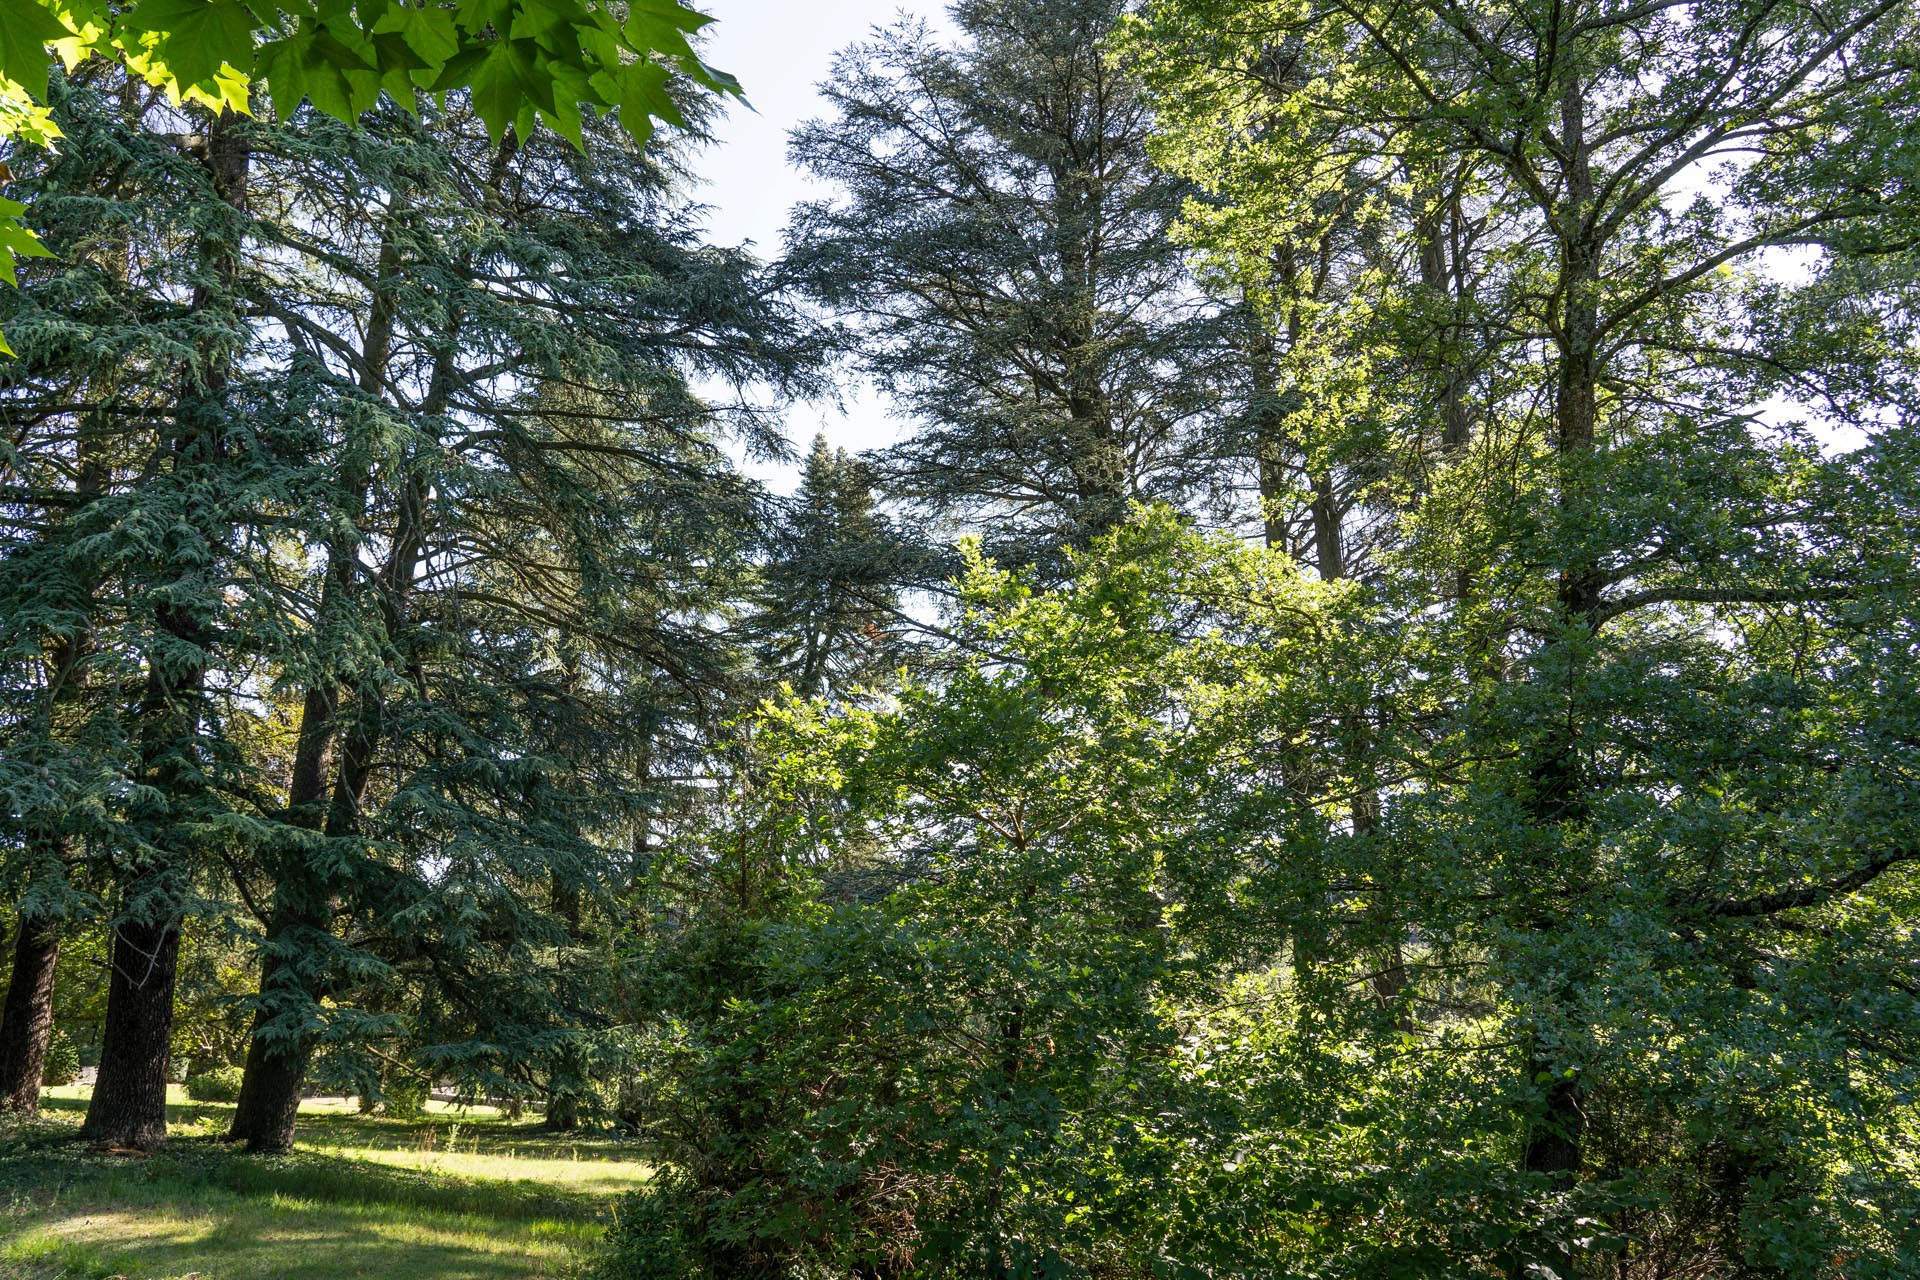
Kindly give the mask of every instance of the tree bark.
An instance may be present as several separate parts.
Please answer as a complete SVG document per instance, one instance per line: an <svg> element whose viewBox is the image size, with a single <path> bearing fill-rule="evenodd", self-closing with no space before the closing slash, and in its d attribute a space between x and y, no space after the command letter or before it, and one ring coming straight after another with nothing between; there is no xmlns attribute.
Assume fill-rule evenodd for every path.
<svg viewBox="0 0 1920 1280"><path fill-rule="evenodd" d="M1277 382L1277 360L1272 335L1268 332L1265 319L1256 314L1251 320L1250 444L1260 502L1264 545L1270 550L1287 551L1286 520L1280 505L1288 495L1284 427L1287 414L1281 402Z"/></svg>
<svg viewBox="0 0 1920 1280"><path fill-rule="evenodd" d="M281 1040L264 1032L277 1010L264 1002L256 1011L235 1114L226 1137L230 1141L242 1141L249 1152L282 1154L293 1147L299 1102L312 1053L312 1037L296 1033L292 1039ZM311 994L284 961L269 960L263 963L262 996L291 988L295 998Z"/></svg>
<svg viewBox="0 0 1920 1280"><path fill-rule="evenodd" d="M57 963L62 941L59 923L24 915L18 921L13 966L3 1008L0 1008L0 1110L32 1115L37 1113L45 1059L53 1028L52 1000Z"/></svg>
<svg viewBox="0 0 1920 1280"><path fill-rule="evenodd" d="M1556 590L1561 619L1569 630L1593 632L1600 595L1600 576L1587 542L1588 462L1596 447L1601 246L1593 229L1595 192L1584 128L1585 101L1573 51L1561 49L1566 62L1560 85L1561 148L1566 159L1559 214L1561 291L1555 409L1561 535L1570 545ZM1585 1151L1584 1081L1580 1071L1536 1044L1529 1047L1525 1062L1529 1083L1545 1083L1541 1106L1529 1119L1522 1152L1523 1169L1543 1177L1553 1191L1564 1192L1576 1182ZM1532 768L1531 819L1545 827L1562 827L1579 819L1588 806L1574 729L1570 723L1550 729ZM1541 1232L1532 1242L1532 1259L1565 1276L1572 1275L1573 1247L1564 1236ZM1571 872L1561 865L1534 868L1542 885L1566 880ZM1563 927L1550 908L1532 924L1543 935ZM1574 999L1563 978L1553 1013L1565 1015ZM1557 638L1548 642L1547 651L1570 642Z"/></svg>
<svg viewBox="0 0 1920 1280"><path fill-rule="evenodd" d="M324 982L270 946L262 959L261 1006L256 1010L239 1103L226 1140L244 1142L248 1151L283 1153L293 1146L299 1099L315 1045L314 1028L295 1016L319 1000ZM335 840L358 832L378 750L388 732L384 689L371 677L357 691L350 713L342 716L342 688L322 682L309 689L303 707L300 744L288 795L292 819ZM401 647L419 564L427 552L427 486L414 467L408 466L388 559L371 582L387 645ZM399 305L393 287L403 266L393 224L408 205L397 195L387 234L383 235L359 381L363 390L377 398L385 389ZM324 935L331 930L339 886L297 867L276 900L269 926L270 939L304 931ZM458 353L466 313L456 307L439 339L420 416L431 419L445 414L459 376ZM346 599L353 591L358 565L356 548L330 547L330 573L325 592ZM519 145L510 130L495 150L487 177L486 191L496 200ZM372 475L362 470L342 479L357 509L363 510ZM299 1025L268 1028L275 1019Z"/></svg>
<svg viewBox="0 0 1920 1280"><path fill-rule="evenodd" d="M19 914L14 963L0 1021L0 1109L37 1114L44 1064L54 1024L52 1003L63 929L62 920L37 918L24 908ZM79 588L89 621L75 634L58 636L50 646L51 679L47 703L47 732L50 738L64 731L67 711L78 704L89 681L85 661L93 651L92 608L96 584L90 571L81 574ZM98 414L83 415L76 440L76 511L98 499L107 485ZM74 839L57 831L38 831L29 836L29 865L36 867L35 875L64 876Z"/></svg>
<svg viewBox="0 0 1920 1280"><path fill-rule="evenodd" d="M152 844L159 851L131 874L123 896L134 912L115 925L105 1032L99 1072L82 1135L105 1145L151 1149L166 1141L165 1082L171 1033L183 887L191 873L190 836L184 812L205 789L196 763L211 630L208 599L179 599L169 590L154 613L155 638L138 715L142 778L157 797ZM185 370L167 450L175 473L214 464L222 457L227 383L234 353L209 337L196 363ZM237 211L246 210L250 152L241 117L225 108L208 129L196 153L215 197ZM229 291L238 274L242 236L231 227L208 230L200 246L210 276ZM191 300L194 311L220 313L237 327L230 294L197 285ZM217 544L218 532L201 529L208 542ZM189 510L198 529L201 513Z"/></svg>
<svg viewBox="0 0 1920 1280"><path fill-rule="evenodd" d="M288 954L302 933L330 934L340 887L296 861L276 893L268 924L269 944L262 954L261 1003L255 1012L240 1096L226 1140L244 1142L248 1151L278 1153L293 1147L299 1100L315 1046L314 1027L301 1014L315 1005L324 990L324 977L295 964ZM289 817L297 824L336 840L358 831L377 752L388 731L384 691L369 677L355 695L351 712L342 716L342 686L323 677L307 690L289 793ZM414 581L427 543L426 486L417 474L409 474L403 487L389 557L372 584L387 644L401 645ZM374 398L384 394L399 314L394 286L403 267L396 224L409 205L404 194L396 196L381 243L361 362L360 387ZM445 413L458 377L457 360L465 313L456 307L435 352L432 374L419 413L429 419ZM331 546L323 602L352 597L358 566L356 546ZM510 131L495 150L485 188L495 200L519 145ZM354 513L362 515L372 475L363 467L340 478Z"/></svg>
<svg viewBox="0 0 1920 1280"><path fill-rule="evenodd" d="M226 1140L244 1142L248 1152L277 1154L292 1150L299 1103L312 1056L313 1038L306 1014L321 994L317 980L288 957L289 932L327 927L308 902L305 909L292 901L299 894L276 891L274 913L263 952L259 1000L254 1013L240 1091Z"/></svg>
<svg viewBox="0 0 1920 1280"><path fill-rule="evenodd" d="M545 1110L544 1127L550 1131L559 1132L568 1132L578 1128L580 1108L578 1096L571 1091L549 1094Z"/></svg>
<svg viewBox="0 0 1920 1280"><path fill-rule="evenodd" d="M314 1048L305 1013L323 994L319 975L302 971L284 952L290 936L331 930L330 888L297 849L280 870L261 958L259 1000L252 1022L240 1094L226 1140L244 1142L249 1152L282 1154L293 1147L299 1101ZM309 831L325 831L340 699L337 679L323 673L305 693L288 794L288 821ZM392 220L405 209L405 200L396 196L378 255L359 383L373 397L383 393L398 313L393 287L401 266ZM351 534L344 545L331 542L319 613L325 618L346 605L353 595L358 552ZM364 461L353 461L338 479L355 531L363 521L372 474Z"/></svg>
<svg viewBox="0 0 1920 1280"><path fill-rule="evenodd" d="M165 1101L179 941L178 923L172 920L154 923L128 919L115 928L112 939L107 1021L96 1088L80 1136L108 1147L152 1150L166 1141Z"/></svg>

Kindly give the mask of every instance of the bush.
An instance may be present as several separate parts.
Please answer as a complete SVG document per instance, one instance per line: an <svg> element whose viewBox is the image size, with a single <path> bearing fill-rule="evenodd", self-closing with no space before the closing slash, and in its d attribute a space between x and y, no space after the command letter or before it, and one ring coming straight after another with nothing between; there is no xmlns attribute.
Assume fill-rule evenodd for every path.
<svg viewBox="0 0 1920 1280"><path fill-rule="evenodd" d="M219 1067L198 1074L190 1075L185 1082L185 1090L190 1100L197 1102L231 1102L238 1099L243 1077L242 1070L234 1067Z"/></svg>
<svg viewBox="0 0 1920 1280"><path fill-rule="evenodd" d="M43 1064L42 1083L46 1086L59 1086L71 1084L78 1079L81 1065L78 1049L63 1030L55 1028L52 1034Z"/></svg>
<svg viewBox="0 0 1920 1280"><path fill-rule="evenodd" d="M691 1188L671 1171L664 1171L646 1186L624 1197L617 1206L607 1238L611 1248L592 1273L595 1280L704 1280L714 1272L699 1259L699 1240L704 1233L693 1210Z"/></svg>

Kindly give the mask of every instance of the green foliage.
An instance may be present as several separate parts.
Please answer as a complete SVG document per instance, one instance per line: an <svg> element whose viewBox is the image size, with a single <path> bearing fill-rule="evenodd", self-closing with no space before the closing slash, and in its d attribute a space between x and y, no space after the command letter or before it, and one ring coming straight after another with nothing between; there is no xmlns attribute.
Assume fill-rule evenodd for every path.
<svg viewBox="0 0 1920 1280"><path fill-rule="evenodd" d="M79 1050L64 1029L56 1026L53 1031L47 1048L42 1071L42 1084L49 1086L64 1086L72 1083L79 1078L81 1067Z"/></svg>
<svg viewBox="0 0 1920 1280"><path fill-rule="evenodd" d="M1370 909L1398 924L1409 1034L1446 1042L1463 1018L1511 1055L1473 1087L1517 1137L1496 1230L1436 1239L1433 1224L1474 1221L1458 1204L1406 1202L1409 1219L1341 1256L1344 1275L1387 1266L1399 1241L1425 1238L1434 1266L1649 1276L1686 1264L1713 1274L1814 1274L1840 1257L1861 1274L1897 1274L1912 1256L1911 1234L1858 1204L1912 1202L1908 1042L1916 1010L1871 976L1898 964L1914 837L1898 814L1912 770L1881 734L1913 713L1905 681L1876 674L1913 625L1913 563L1878 532L1900 522L1914 406L1911 274L1876 255L1904 236L1910 211L1884 196L1920 107L1899 61L1916 28L1911 5L1858 5L1841 18L1702 6L1226 6L1173 0L1149 8L1127 37L1163 122L1155 153L1203 187L1183 231L1224 274L1267 298L1290 429L1324 452L1330 482L1385 473L1393 483L1358 493L1380 605L1401 639L1357 741L1381 801L1365 861ZM1792 283L1766 269L1769 248L1819 244L1808 275ZM1853 289L1845 322L1811 323L1841 288ZM1826 123L1845 117L1863 145L1831 148ZM1766 32L1750 45L1699 39L1706 29ZM1863 1145L1841 1135L1865 1115L1881 1118ZM1854 960L1837 969L1827 939L1845 934ZM1381 1132L1423 1131L1405 1116Z"/></svg>
<svg viewBox="0 0 1920 1280"><path fill-rule="evenodd" d="M117 61L177 102L194 102L213 112L248 112L250 82L265 78L278 115L289 119L303 102L347 122L373 107L384 93L410 109L421 94L466 90L496 143L511 131L525 141L541 121L581 147L586 111L617 116L635 140L644 142L656 119L687 123L668 81L674 75L716 94L741 94L734 78L703 63L690 40L711 20L675 0L615 6L588 0L484 0L480 3L414 5L406 0L363 0L352 6L296 0L142 0L127 6L100 0L5 0L0 12L0 144L15 139L46 146L64 135L46 108L51 46L69 72L93 56ZM0 200L0 278L13 282L15 256L47 253L20 217L25 207Z"/></svg>
<svg viewBox="0 0 1920 1280"><path fill-rule="evenodd" d="M702 1274L699 1258L701 1224L697 1221L696 1193L683 1177L670 1170L661 1172L644 1187L625 1196L615 1208L613 1225L608 1230L607 1251L598 1261L592 1273L598 1280L694 1280Z"/></svg>
<svg viewBox="0 0 1920 1280"><path fill-rule="evenodd" d="M1557 1277L1561 1280L1910 1275L1920 1254L1920 997L1913 980L1920 844L1920 480L1912 4L1408 5L1035 2L959 7L954 45L899 27L847 54L795 157L845 190L804 207L779 270L699 243L678 138L641 146L599 111L578 116L578 147L523 118L553 113L512 62L554 33L536 23L474 53L458 12L389 12L373 44L471 70L472 90L432 102L339 63L268 77L316 100L268 125L141 96L139 76L94 59L46 85L47 121L76 145L20 157L15 174L60 258L19 264L0 451L0 875L22 914L70 926L58 1018L86 1043L114 922L185 922L174 1050L196 1062L251 1060L256 1082L317 1077L417 1115L427 1080L637 1132L663 1173L619 1214L609 1276ZM816 391L822 338L779 290L790 281L843 317L854 359L893 391L918 428L898 448L857 460L817 440L793 498L774 501L734 470L728 446L777 452L777 424L700 386ZM976 526L947 595L912 591L932 576L901 512ZM620 66L672 95L695 140L705 97L652 59ZM1202 527L1240 523L1258 491L1261 547ZM222 37L219 6L168 19Z"/></svg>
<svg viewBox="0 0 1920 1280"><path fill-rule="evenodd" d="M1306 578L1284 557L1192 537L1162 512L1094 547L1068 584L1045 592L977 561L963 584L971 661L876 712L801 703L763 711L736 787L673 880L686 917L648 942L651 965L667 979L644 1079L647 1132L683 1175L633 1212L688 1242L697 1274L979 1273L1474 1275L1520 1254L1575 1253L1586 1273L1621 1260L1759 1256L1789 1275L1844 1249L1870 1274L1896 1274L1908 1235L1866 1204L1909 1204L1911 1114L1900 1057L1863 1055L1881 1031L1914 1026L1903 997L1887 1023L1794 1019L1785 1010L1835 998L1867 1002L1901 935L1876 898L1806 905L1846 935L1861 968L1832 969L1820 933L1774 932L1765 976L1720 968L1752 944L1746 869L1702 903L1667 889L1685 858L1695 895L1730 830L1673 798L1654 808L1616 792L1583 831L1607 851L1605 909L1540 934L1532 920L1575 891L1539 862L1510 749L1398 795L1372 831L1351 825L1348 777L1317 762L1312 726L1340 726L1369 706L1405 770L1431 740L1432 686L1401 675L1411 646L1460 646L1450 626L1408 627L1376 593ZM1692 777L1708 741L1739 744L1755 787L1791 786L1739 726L1765 717L1782 765L1793 756L1780 706L1836 708L1772 679L1730 683L1722 663L1689 670L1685 643L1662 650L1671 676L1647 685L1639 636L1623 631L1590 650L1580 693L1668 743L1667 778ZM1582 1088L1582 1179L1564 1189L1527 1163L1528 1125L1569 1077ZM1518 685L1446 716L1443 743L1509 741L1539 730L1538 694ZM1547 1037L1578 1066L1544 1070L1535 1044ZM1724 820L1731 775L1699 789ZM1573 1009L1537 994L1574 973ZM1840 1136L1871 1115L1874 1146ZM635 1228L621 1257L643 1267ZM1836 1034L1862 1051L1831 1056Z"/></svg>
<svg viewBox="0 0 1920 1280"><path fill-rule="evenodd" d="M171 1044L173 1059L190 1062L197 1070L215 1066L237 1066L245 1060L248 1034L246 999L253 993L257 978L250 939L234 936L228 921L193 919L184 925L177 976L177 994Z"/></svg>
<svg viewBox="0 0 1920 1280"><path fill-rule="evenodd" d="M898 585L910 572L904 537L876 510L869 469L842 450L833 450L817 436L803 468L800 486L773 535L762 586L765 603L755 622L764 667L804 697L844 695L890 676L910 654L899 637Z"/></svg>
<svg viewBox="0 0 1920 1280"><path fill-rule="evenodd" d="M414 1119L423 1115L430 1090L430 1083L426 1077L408 1072L396 1072L382 1079L379 1089L379 1096L383 1110L388 1116L405 1119Z"/></svg>
<svg viewBox="0 0 1920 1280"><path fill-rule="evenodd" d="M676 192L677 156L665 140L644 152L609 121L594 122L590 155L547 133L501 148L460 98L419 118L389 107L355 130L310 111L279 127L221 124L222 168L179 153L164 112L103 71L56 81L53 92L76 148L20 163L54 242L71 250L6 300L22 353L3 388L10 406L69 404L10 446L34 507L58 516L7 525L1 648L11 749L0 766L9 797L8 885L34 883L50 914L204 915L188 932L177 1033L184 1056L239 1061L252 1029L300 1056L320 1046L344 1061L386 1044L477 1090L526 1098L597 1063L584 1006L605 995L606 972L591 943L612 887L629 875L622 831L665 802L643 771L679 771L744 672L722 600L743 593L758 496L729 466L720 440L729 427L765 446L764 424L711 408L690 386L704 377L801 388L812 376L801 319L767 290L749 257L700 245ZM241 277L271 311L240 315L231 289ZM265 960L260 997L247 995L249 951ZM142 703L118 695L142 675L157 692ZM450 570L416 582L416 567L451 553ZM78 472L63 449L70 428L84 437ZM225 198L215 180L243 184L247 209ZM191 448L174 428L191 404Z"/></svg>
<svg viewBox="0 0 1920 1280"><path fill-rule="evenodd" d="M845 194L799 205L790 230L787 265L807 291L853 323L857 361L914 416L918 429L874 462L886 491L934 517L980 532L1009 563L1048 560L1123 520L1129 501L1224 495L1237 479L1217 466L1227 442L1217 434L1227 351L1219 308L1197 294L1167 233L1189 188L1146 161L1151 122L1130 71L1110 63L1105 46L1124 7L1109 0L956 5L957 41L942 44L927 28L905 21L840 54L826 92L834 114L798 128L790 146L795 161Z"/></svg>
<svg viewBox="0 0 1920 1280"><path fill-rule="evenodd" d="M188 1098L196 1102L233 1102L239 1097L242 1081L242 1072L238 1067L221 1066L189 1075L185 1080L184 1085Z"/></svg>
<svg viewBox="0 0 1920 1280"><path fill-rule="evenodd" d="M582 107L620 111L635 139L644 139L653 118L683 119L664 87L669 69L709 90L738 93L737 82L701 62L688 40L710 20L673 0L657 0L631 8L521 0L418 8L395 0L352 8L285 2L253 7L236 0L143 0L121 9L93 0L6 0L7 43L0 44L0 83L45 101L50 45L70 70L92 55L120 59L151 85L214 110L247 111L249 81L264 76L283 117L304 99L345 121L372 106L383 90L410 106L418 90L470 89L496 141L511 127L527 138L537 118L579 142Z"/></svg>
<svg viewBox="0 0 1920 1280"><path fill-rule="evenodd" d="M97 1065L105 1012L105 991L97 976L106 962L106 939L98 927L71 929L63 943L53 1001L53 1011L56 1030L69 1036L80 1053L82 1065Z"/></svg>
<svg viewBox="0 0 1920 1280"><path fill-rule="evenodd" d="M1205 972L1226 870L1191 833L1202 820L1187 715L1221 697L1214 651L1187 653L1161 597L1211 573L1313 614L1334 606L1284 568L1188 535L1164 512L1095 547L1070 586L1044 593L976 558L964 583L967 641L985 653L929 686L907 685L886 710L831 710L819 702L767 707L755 724L736 796L682 871L695 915L655 953L675 981L649 1069L648 1131L684 1175L643 1208L675 1222L707 1274L776 1274L783 1266L1036 1274L1113 1264L1144 1243L1133 1187L1157 1184L1167 1171L1144 1123L1177 1089L1168 1065L1180 1036L1178 995Z"/></svg>

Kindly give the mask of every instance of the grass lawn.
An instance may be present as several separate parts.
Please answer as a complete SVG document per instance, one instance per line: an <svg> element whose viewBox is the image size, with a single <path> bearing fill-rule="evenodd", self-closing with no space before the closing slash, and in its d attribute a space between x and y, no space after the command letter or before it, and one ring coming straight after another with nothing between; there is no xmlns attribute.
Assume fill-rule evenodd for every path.
<svg viewBox="0 0 1920 1280"><path fill-rule="evenodd" d="M378 1277L382 1280L487 1280L578 1275L600 1239L613 1198L646 1180L648 1169L629 1148L608 1139L547 1135L536 1121L512 1122L490 1108L457 1109L434 1103L422 1121L359 1117L347 1104L303 1104L294 1154L286 1157L242 1156L216 1141L232 1112L229 1104L195 1104L170 1092L168 1147L149 1158L96 1155L72 1139L87 1106L85 1086L47 1090L37 1122L0 1119L0 1280L246 1280Z"/></svg>

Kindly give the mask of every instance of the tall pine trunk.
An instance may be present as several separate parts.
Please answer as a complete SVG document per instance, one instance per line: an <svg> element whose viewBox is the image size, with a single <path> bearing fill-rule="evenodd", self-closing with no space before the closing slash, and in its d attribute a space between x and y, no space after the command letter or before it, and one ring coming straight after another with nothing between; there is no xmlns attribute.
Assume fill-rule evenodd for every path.
<svg viewBox="0 0 1920 1280"><path fill-rule="evenodd" d="M307 1003L315 994L308 979L286 959L270 949L262 963L261 1002L255 1013L242 1082L227 1140L244 1142L249 1152L283 1153L292 1149L299 1103L312 1054L312 1037L304 1029L271 1028L270 1024L289 1000ZM277 941L270 929L269 948Z"/></svg>
<svg viewBox="0 0 1920 1280"><path fill-rule="evenodd" d="M1601 246L1590 224L1595 196L1585 124L1585 104L1576 62L1569 57L1561 87L1560 113L1566 178L1561 211L1561 297L1555 406L1561 536L1572 540L1556 589L1563 634L1548 642L1542 669L1555 669L1547 655L1595 632L1602 577L1586 539L1587 467L1596 447ZM1530 1082L1545 1082L1543 1095L1528 1121L1521 1152L1522 1168L1543 1177L1552 1190L1563 1193L1574 1185L1584 1156L1586 1123L1584 1079L1577 1063L1569 1067L1538 1040L1527 1047L1524 1065ZM1549 730L1531 769L1533 788L1531 819L1544 827L1562 827L1579 819L1588 806L1571 712L1565 725ZM1529 1261L1561 1275L1572 1275L1571 1223L1533 1239ZM1572 1017L1573 994L1564 975L1549 996L1548 1017ZM1578 879L1561 865L1537 868L1543 882ZM1531 925L1541 934L1557 932L1563 923L1547 911ZM1579 662L1578 652L1568 651L1564 661Z"/></svg>
<svg viewBox="0 0 1920 1280"><path fill-rule="evenodd" d="M279 871L261 961L259 1001L253 1017L241 1089L226 1140L244 1142L250 1152L282 1153L293 1146L298 1105L313 1052L313 1028L305 1015L324 993L322 976L296 963L291 953L305 937L330 931L333 921L330 887L306 860L305 849L295 849ZM328 833L327 809L340 702L338 681L324 671L305 694L288 795L288 821L306 830ZM382 393L397 319L397 302L392 288L401 268L394 224L407 206L397 196L382 238L362 354L361 389L376 397ZM350 605L358 559L357 535L363 520L372 474L364 459L349 462L338 482L353 532L328 546L328 567L319 611L322 618Z"/></svg>
<svg viewBox="0 0 1920 1280"><path fill-rule="evenodd" d="M122 886L123 915L112 930L110 981L99 1072L82 1135L106 1146L153 1149L166 1139L165 1086L171 1038L182 904L192 861L189 813L206 784L197 776L202 708L212 627L208 597L182 599L170 588L155 611L155 639L138 716L142 779L155 797L153 848ZM223 454L226 388L234 353L221 339L209 337L185 372L167 452L175 475L215 464ZM250 152L240 116L225 109L191 147L206 172L212 194L238 212L246 210ZM230 290L238 274L241 234L237 220L205 232L199 246L212 282L195 288L193 310L222 317L237 331ZM217 543L218 533L204 528L205 515L190 505L186 516L206 543Z"/></svg>
<svg viewBox="0 0 1920 1280"><path fill-rule="evenodd" d="M80 1136L111 1147L152 1150L166 1141L165 1101L180 930L175 919L151 923L127 919L114 928L111 945L107 1022L96 1086Z"/></svg>
<svg viewBox="0 0 1920 1280"><path fill-rule="evenodd" d="M313 975L295 962L289 950L299 945L298 931L327 928L328 920L316 919L317 911L290 903L288 894L276 893L261 963L259 1002L254 1013L240 1091L226 1140L244 1142L249 1152L283 1153L292 1149L299 1104L313 1051L313 1036L304 1016L322 993Z"/></svg>
<svg viewBox="0 0 1920 1280"><path fill-rule="evenodd" d="M227 1140L244 1142L249 1152L285 1152L293 1147L299 1100L315 1046L316 1025L298 1015L314 1007L323 993L324 976L294 963L302 935L323 936L333 928L334 897L343 887L297 863L276 892L262 961L261 1002L254 1019L241 1090ZM348 715L341 716L342 690L329 682L308 690L288 801L294 822L321 830L330 841L358 833L377 754L389 731L384 692L377 677L366 676ZM420 563L427 550L427 491L414 459L408 460L388 559L372 582L387 647L400 647ZM381 395L398 315L392 285L401 271L396 225L407 206L404 196L396 197L381 249L363 353L361 388L371 396ZM418 412L429 420L446 413L459 377L458 360L465 312L455 307L437 341L428 388ZM358 569L356 547L330 547L330 577L324 591L345 600ZM510 131L496 149L487 176L487 191L497 194L519 146ZM343 482L356 509L364 503L372 475L357 471Z"/></svg>
<svg viewBox="0 0 1920 1280"><path fill-rule="evenodd" d="M0 1015L0 1109L36 1115L45 1059L53 1029L53 998L64 920L40 915L30 907L31 893L19 911L12 972ZM86 682L80 660L90 647L90 635L61 640L55 647L49 718L55 720L62 706L75 700ZM62 875L73 842L68 836L37 833L29 839L29 863L37 868L35 875ZM82 495L97 493L98 473L89 443L91 433L81 432Z"/></svg>
<svg viewBox="0 0 1920 1280"><path fill-rule="evenodd" d="M18 914L14 962L4 1004L0 1009L0 1109L36 1115L45 1059L54 1026L52 1005L64 920L38 915L29 904L34 895L29 894ZM93 651L92 611L96 579L89 569L80 575L79 588L88 622L75 633L58 636L51 646L51 675L46 709L48 737L61 733L66 713L78 704L89 682L85 658ZM103 425L92 412L83 416L76 438L77 479L74 510L79 511L103 493L108 475L102 447ZM28 837L28 864L36 868L35 875L63 876L74 842L70 835L42 830Z"/></svg>
<svg viewBox="0 0 1920 1280"><path fill-rule="evenodd" d="M315 1004L321 993L320 975L295 962L306 936L326 933L332 926L330 899L336 886L297 870L277 889L262 960L261 1001L255 1015L242 1086L228 1140L245 1142L251 1152L285 1152L293 1146L299 1099L315 1045L314 1026L300 1015ZM378 748L386 734L384 698L376 688L363 690L344 738L323 831L328 839L344 838L356 831ZM402 503L402 520L392 558L382 576L382 612L390 643L404 623L406 597L424 544L422 494ZM306 814L328 796L326 760L303 758L297 760L291 796L295 813ZM303 741L317 751L322 735L305 732L307 725L331 725L337 716L337 696L328 691L310 690L303 714ZM331 729L324 738L330 749Z"/></svg>
<svg viewBox="0 0 1920 1280"><path fill-rule="evenodd" d="M18 920L12 972L0 1016L0 1111L37 1114L44 1063L53 1028L52 995L61 942L60 922L40 919L25 913Z"/></svg>

